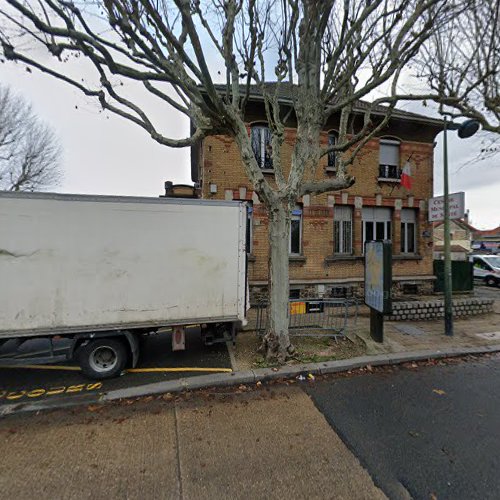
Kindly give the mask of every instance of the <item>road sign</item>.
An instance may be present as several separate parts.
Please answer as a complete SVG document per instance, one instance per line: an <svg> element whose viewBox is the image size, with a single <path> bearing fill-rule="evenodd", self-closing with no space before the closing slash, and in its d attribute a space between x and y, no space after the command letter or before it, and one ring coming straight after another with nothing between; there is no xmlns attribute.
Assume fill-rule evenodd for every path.
<svg viewBox="0 0 500 500"><path fill-rule="evenodd" d="M450 219L463 219L465 212L465 192L457 192L449 195L449 203ZM429 199L429 221L431 222L444 221L444 196L440 196Z"/></svg>

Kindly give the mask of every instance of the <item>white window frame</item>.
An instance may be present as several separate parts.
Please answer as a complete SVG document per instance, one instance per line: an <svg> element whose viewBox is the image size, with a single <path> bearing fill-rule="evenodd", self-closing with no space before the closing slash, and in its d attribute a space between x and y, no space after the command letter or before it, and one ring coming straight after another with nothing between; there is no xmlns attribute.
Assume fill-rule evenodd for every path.
<svg viewBox="0 0 500 500"><path fill-rule="evenodd" d="M334 219L333 217L334 225L334 254L340 254L349 255L353 253L353 211L352 206L346 205L336 205L334 208ZM346 232L346 224L349 224L349 233L346 238L345 232ZM338 232L336 227L338 222Z"/></svg>
<svg viewBox="0 0 500 500"><path fill-rule="evenodd" d="M254 147L252 134L253 134L255 130L259 129L261 130L260 137L260 145L259 143L260 151L260 161L256 158L259 164L259 167L263 170L273 170L272 157L271 158L271 166L266 166L266 148L268 144L271 144L272 139L272 135L270 129L268 125L264 123L257 123L251 126L250 135L252 151L256 154ZM267 134L266 132L270 133L269 134L269 140L268 143L265 139Z"/></svg>
<svg viewBox="0 0 500 500"><path fill-rule="evenodd" d="M391 180L393 181L400 180L400 152L401 142L396 139L379 139L379 179L384 180ZM397 158L384 161L384 156L393 156L384 151L384 146L391 147L391 151L394 151L397 147ZM391 168L395 170L397 176L384 175L383 170L389 172Z"/></svg>
<svg viewBox="0 0 500 500"><path fill-rule="evenodd" d="M302 254L302 243L303 211L301 206L297 205L292 211L291 216L290 230L289 241L289 255L297 256ZM293 221L299 221L299 252L292 252L292 231L291 229Z"/></svg>
<svg viewBox="0 0 500 500"><path fill-rule="evenodd" d="M400 249L403 254L417 254L417 216L416 209L409 208L401 209L401 231L400 235L401 241ZM413 250L409 250L408 231L408 225L413 223Z"/></svg>
<svg viewBox="0 0 500 500"><path fill-rule="evenodd" d="M367 224L373 224L373 235L376 240L377 223L383 223L384 240L391 240L393 228L392 227L392 209L385 207L362 207L362 227L363 231L362 238L362 249L363 253L366 240L366 236L367 230L366 231Z"/></svg>

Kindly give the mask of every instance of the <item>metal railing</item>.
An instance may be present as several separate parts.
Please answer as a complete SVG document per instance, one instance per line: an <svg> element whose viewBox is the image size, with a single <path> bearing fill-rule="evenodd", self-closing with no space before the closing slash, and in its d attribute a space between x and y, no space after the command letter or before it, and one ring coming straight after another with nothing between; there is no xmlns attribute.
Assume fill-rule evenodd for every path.
<svg viewBox="0 0 500 500"><path fill-rule="evenodd" d="M355 298L327 299L289 299L289 335L319 337L323 336L336 338L345 336L349 329L356 325L359 306L359 301ZM259 335L263 335L269 323L269 309L267 301L263 301L257 304L256 330Z"/></svg>

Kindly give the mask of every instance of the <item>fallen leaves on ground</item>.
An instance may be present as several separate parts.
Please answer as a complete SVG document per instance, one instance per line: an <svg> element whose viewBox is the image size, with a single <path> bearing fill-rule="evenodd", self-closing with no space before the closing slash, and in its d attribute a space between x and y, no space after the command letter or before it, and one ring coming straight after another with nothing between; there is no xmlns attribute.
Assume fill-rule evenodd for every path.
<svg viewBox="0 0 500 500"><path fill-rule="evenodd" d="M447 393L444 390L440 389L433 389L433 392L439 395L443 395Z"/></svg>

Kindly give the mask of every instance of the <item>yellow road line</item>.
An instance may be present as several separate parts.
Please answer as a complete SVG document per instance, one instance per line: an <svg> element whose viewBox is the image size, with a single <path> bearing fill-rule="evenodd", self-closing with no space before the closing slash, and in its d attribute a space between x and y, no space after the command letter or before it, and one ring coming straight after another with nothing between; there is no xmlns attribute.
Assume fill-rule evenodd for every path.
<svg viewBox="0 0 500 500"><path fill-rule="evenodd" d="M124 370L129 373L157 373L180 372L232 372L233 370L229 368L209 368L187 367L166 368L156 367L154 368L133 368ZM48 370L75 371L81 371L81 368L77 366L53 365L23 365L1 366L0 367L5 369L14 368Z"/></svg>
<svg viewBox="0 0 500 500"><path fill-rule="evenodd" d="M179 368L134 368L126 370L127 372L132 373L145 373L168 372L232 372L233 370L229 368L201 368L191 367L187 368L181 367Z"/></svg>
<svg viewBox="0 0 500 500"><path fill-rule="evenodd" d="M17 368L30 369L49 370L72 371L81 371L81 368L77 366L53 365L0 365L0 368L6 369Z"/></svg>

